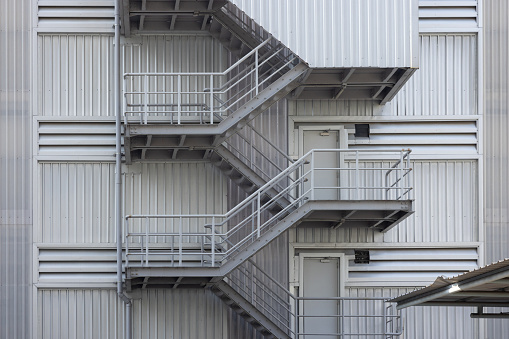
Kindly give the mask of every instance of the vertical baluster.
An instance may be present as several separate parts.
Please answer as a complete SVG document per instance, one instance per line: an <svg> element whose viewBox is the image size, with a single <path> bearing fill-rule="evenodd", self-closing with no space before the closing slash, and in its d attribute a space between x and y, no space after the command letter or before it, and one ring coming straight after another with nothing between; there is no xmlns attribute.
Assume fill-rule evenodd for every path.
<svg viewBox="0 0 509 339"><path fill-rule="evenodd" d="M210 78L210 124L213 124L214 122L214 87L213 89L214 84L213 80L213 76L211 73Z"/></svg>
<svg viewBox="0 0 509 339"><path fill-rule="evenodd" d="M179 266L182 266L183 244L183 238L182 221L182 217L179 217Z"/></svg>
<svg viewBox="0 0 509 339"><path fill-rule="evenodd" d="M180 73L177 77L177 124L181 124L181 103L182 105L181 99L182 101L181 94L181 77Z"/></svg>
<svg viewBox="0 0 509 339"><path fill-rule="evenodd" d="M258 191L257 198L257 237L259 238L261 234L261 229L260 231L261 223L261 193L262 192Z"/></svg>
<svg viewBox="0 0 509 339"><path fill-rule="evenodd" d="M359 198L359 151L356 151L356 157L355 162L356 166L355 171L355 176L356 194L356 200L360 199Z"/></svg>
<svg viewBox="0 0 509 339"><path fill-rule="evenodd" d="M145 265L148 266L149 262L148 258L149 254L149 220L147 217L145 220L145 229L146 227L145 236L146 240L145 238L146 245L145 250L146 250L145 259Z"/></svg>
<svg viewBox="0 0 509 339"><path fill-rule="evenodd" d="M212 225L211 229L212 233L211 238L212 238L211 242L212 260L212 267L215 267L215 218L213 215L212 220Z"/></svg>
<svg viewBox="0 0 509 339"><path fill-rule="evenodd" d="M144 124L147 124L148 120L148 116L147 118L148 112L148 102L149 98L148 91L149 93L148 82L148 76L146 73L144 76L144 87L145 91L144 96L144 114L143 116Z"/></svg>

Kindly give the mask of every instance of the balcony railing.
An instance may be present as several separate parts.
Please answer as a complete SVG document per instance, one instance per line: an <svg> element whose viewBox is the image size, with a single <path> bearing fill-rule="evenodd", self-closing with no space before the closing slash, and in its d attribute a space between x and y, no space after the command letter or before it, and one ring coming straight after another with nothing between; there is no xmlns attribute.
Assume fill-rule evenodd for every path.
<svg viewBox="0 0 509 339"><path fill-rule="evenodd" d="M207 214L129 215L125 217L126 266L155 266L174 267L190 265L206 267L219 267L249 246L272 229L288 215L310 201L327 200L412 200L412 183L410 161L410 150L361 150L319 149L309 152L225 214ZM372 160L381 154L385 154L384 158L393 160Z"/></svg>
<svg viewBox="0 0 509 339"><path fill-rule="evenodd" d="M272 37L262 43L223 72L182 72L160 73L156 72L132 73L125 73L123 85L123 112L125 124L132 123L146 124L152 122L175 124L191 123L210 124L218 123L223 118L256 96L285 70L298 62L298 57L291 55L282 57L284 50L284 46L272 44Z"/></svg>
<svg viewBox="0 0 509 339"><path fill-rule="evenodd" d="M253 261L249 260L230 273L225 280L232 288L282 330L291 338L299 339L324 337L331 338L350 338L354 337L369 338L393 338L402 334L402 316L393 303L389 303L387 298L377 297L330 297L324 298L302 297L295 296L284 286L267 274ZM330 312L333 308L336 312Z"/></svg>

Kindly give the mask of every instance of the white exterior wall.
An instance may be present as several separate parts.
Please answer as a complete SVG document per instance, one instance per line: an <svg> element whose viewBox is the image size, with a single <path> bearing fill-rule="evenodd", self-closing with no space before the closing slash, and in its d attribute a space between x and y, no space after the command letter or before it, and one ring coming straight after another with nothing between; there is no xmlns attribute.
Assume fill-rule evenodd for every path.
<svg viewBox="0 0 509 339"><path fill-rule="evenodd" d="M34 200L37 219L34 230L34 283L36 287L34 335L40 338L123 338L124 322L124 307L116 295L116 235L114 221L114 138L112 37L107 30L89 30L87 22L73 19L49 18L39 20L41 33L37 36L38 86L34 125L37 137L34 144L37 169L34 173ZM125 194L123 214L148 213L226 213L226 180L217 168L206 162L152 163L123 166L123 190ZM189 337L204 338L223 338L227 336L227 307L215 296L206 290L191 289L187 290L152 290L139 295L134 302L133 334L135 338ZM123 41L122 56L126 72L156 71L220 71L226 68L226 51L221 45L210 37L197 35L151 36ZM85 33L59 33L69 29L72 23L83 24ZM57 7L52 12L61 13ZM108 6L99 5L103 10Z"/></svg>
<svg viewBox="0 0 509 339"><path fill-rule="evenodd" d="M414 187L414 214L385 234L369 230L341 229L298 228L290 233L291 286L299 286L299 257L305 253L343 253L346 257L346 275L343 280L346 296L396 296L431 283L438 275L454 276L484 264L484 231L482 225L482 177L483 165L482 158L483 136L482 95L479 90L483 76L481 62L482 39L478 36L481 24L477 17L477 3L472 1L442 2L420 1L420 67L391 102L383 106L367 101L298 100L289 102L289 147L292 155L298 155L299 127L317 125L322 128L343 126L348 134L348 147L353 149L412 148ZM405 338L485 338L485 321L470 319L471 308L411 307L405 311ZM356 249L370 250L370 264L354 264L353 253ZM370 124L370 138L354 138L355 123Z"/></svg>
<svg viewBox="0 0 509 339"><path fill-rule="evenodd" d="M417 31L417 0L392 0L388 1L366 0L256 0L233 0L232 2L306 62L313 68L344 67L418 67L418 44L413 39Z"/></svg>

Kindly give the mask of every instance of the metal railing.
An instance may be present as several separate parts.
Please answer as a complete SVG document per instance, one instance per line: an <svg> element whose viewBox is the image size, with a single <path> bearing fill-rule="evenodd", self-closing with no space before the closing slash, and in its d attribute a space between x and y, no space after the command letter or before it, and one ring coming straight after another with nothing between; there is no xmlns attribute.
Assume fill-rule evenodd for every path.
<svg viewBox="0 0 509 339"><path fill-rule="evenodd" d="M402 334L402 316L393 303L389 303L387 298L378 297L330 297L326 298L298 297L293 294L284 286L267 274L252 260L248 260L229 274L225 279L228 284L290 337L297 339L328 337L350 338L354 337L373 338L393 338Z"/></svg>
<svg viewBox="0 0 509 339"><path fill-rule="evenodd" d="M222 265L272 229L285 217L309 201L322 200L390 200L411 199L412 188L409 157L410 150L361 150L317 149L309 152L225 214L211 214L127 215L125 221L126 266L180 266L189 265L217 267ZM372 155L380 155L382 152L395 160L372 160Z"/></svg>
<svg viewBox="0 0 509 339"><path fill-rule="evenodd" d="M269 47L272 37L263 42L223 72L215 72L129 73L124 73L123 90L123 112L125 124L132 123L148 124L150 119L159 123L161 119L166 123L175 124L189 123L212 124L217 123L220 119L237 110L242 105L256 96L261 91L278 77L280 72L294 65L298 59L295 55L286 59L281 59L280 54L282 47L275 50Z"/></svg>

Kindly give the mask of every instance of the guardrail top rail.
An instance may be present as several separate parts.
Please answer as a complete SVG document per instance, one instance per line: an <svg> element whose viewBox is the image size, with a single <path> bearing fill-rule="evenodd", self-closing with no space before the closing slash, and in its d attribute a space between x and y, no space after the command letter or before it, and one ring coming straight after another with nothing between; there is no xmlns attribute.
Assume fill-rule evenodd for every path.
<svg viewBox="0 0 509 339"><path fill-rule="evenodd" d="M173 266L194 265L215 267L220 266L276 226L279 221L309 201L320 200L410 200L413 188L411 176L410 157L410 150L366 150L314 149L305 155L225 214L206 214L132 215L126 216L125 223L127 265L150 265ZM376 160L382 154L386 154L383 160Z"/></svg>
<svg viewBox="0 0 509 339"><path fill-rule="evenodd" d="M283 285L270 276L252 260L248 260L229 274L224 280L245 299L253 305L291 338L328 337L334 336L345 337L359 336L373 338L393 338L402 334L402 317L395 304L388 302L389 299L381 297L300 297L293 294Z"/></svg>
<svg viewBox="0 0 509 339"><path fill-rule="evenodd" d="M123 85L123 111L125 124L132 123L146 124L150 122L161 122L173 124L193 123L206 124L218 123L221 118L238 109L241 105L255 97L258 93L275 80L283 70L296 64L298 60L297 56L280 57L285 47L271 44L272 38L268 38L247 54L223 72L157 72L125 73Z"/></svg>

